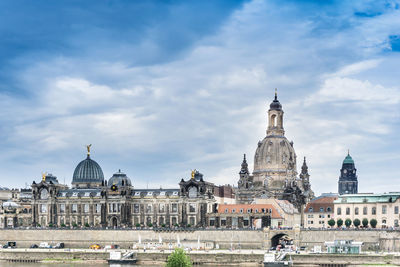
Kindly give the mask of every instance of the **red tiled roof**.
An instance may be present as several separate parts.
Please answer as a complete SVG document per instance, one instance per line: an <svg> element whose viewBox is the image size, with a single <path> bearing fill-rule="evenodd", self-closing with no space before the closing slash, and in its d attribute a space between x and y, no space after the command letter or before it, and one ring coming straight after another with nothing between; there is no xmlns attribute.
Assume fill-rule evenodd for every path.
<svg viewBox="0 0 400 267"><path fill-rule="evenodd" d="M247 210L250 209L252 210L252 213L261 214L262 214L262 209L265 209L267 214L270 214L269 211L271 210L271 218L280 219L282 219L282 217L272 204L222 204L218 205L218 213L224 214L248 214ZM256 208L258 211L258 213L256 213ZM240 210L244 211L241 213Z"/></svg>
<svg viewBox="0 0 400 267"><path fill-rule="evenodd" d="M321 211L320 210L322 207L323 211L324 212L329 212L333 213L334 204L332 203L338 198L336 197L323 197L313 200L306 205L304 212L308 213L311 212L323 212ZM327 211L328 208L330 208L330 211ZM309 210L312 209L312 211Z"/></svg>

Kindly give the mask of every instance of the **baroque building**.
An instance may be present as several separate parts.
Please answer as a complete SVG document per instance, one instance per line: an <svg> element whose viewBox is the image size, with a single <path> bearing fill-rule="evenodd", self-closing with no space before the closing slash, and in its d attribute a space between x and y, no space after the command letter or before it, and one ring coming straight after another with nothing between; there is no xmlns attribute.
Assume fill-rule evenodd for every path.
<svg viewBox="0 0 400 267"><path fill-rule="evenodd" d="M355 167L354 161L348 151L348 155L345 158L342 164L342 167L340 171L340 175L338 185L338 191L339 195L348 194L357 194L358 192L358 181L356 173L357 169Z"/></svg>
<svg viewBox="0 0 400 267"><path fill-rule="evenodd" d="M185 226L200 227L205 227L207 223L206 214L212 210L215 202L214 193L214 185L203 180L203 175L197 171L193 171L190 179L186 180L182 179L179 184L180 188L172 189L135 189L130 178L119 170L109 179L105 180L101 166L90 157L90 146L88 146L87 157L76 166L73 176L72 188L60 184L55 176L49 174L43 176L39 183L33 182L32 187L32 224L36 226L79 227L112 227L116 228L141 227Z"/></svg>
<svg viewBox="0 0 400 267"><path fill-rule="evenodd" d="M309 180L308 167L304 158L301 175L298 177L296 163L297 157L294 148L293 142L288 140L285 136L285 131L283 125L284 120L283 117L284 112L275 92L275 97L269 107L268 114L268 124L265 138L258 142L254 158L254 168L251 176L249 171L246 157L244 157L239 175L238 189L236 193L238 203L250 203L257 198L272 198L288 200L299 208L314 197Z"/></svg>

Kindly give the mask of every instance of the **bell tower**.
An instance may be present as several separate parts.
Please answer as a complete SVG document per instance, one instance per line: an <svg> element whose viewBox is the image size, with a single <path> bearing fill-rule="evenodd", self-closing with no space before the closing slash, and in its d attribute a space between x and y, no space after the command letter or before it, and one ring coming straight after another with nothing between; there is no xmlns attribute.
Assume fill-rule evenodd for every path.
<svg viewBox="0 0 400 267"><path fill-rule="evenodd" d="M356 170L354 161L348 151L348 155L345 158L343 162L342 167L340 171L340 175L338 185L338 191L339 195L348 194L357 194L358 192L358 178L356 174Z"/></svg>
<svg viewBox="0 0 400 267"><path fill-rule="evenodd" d="M268 111L268 121L267 136L284 136L283 119L283 113L282 106L277 98L277 89L275 89L275 97L273 101L270 105L270 109Z"/></svg>

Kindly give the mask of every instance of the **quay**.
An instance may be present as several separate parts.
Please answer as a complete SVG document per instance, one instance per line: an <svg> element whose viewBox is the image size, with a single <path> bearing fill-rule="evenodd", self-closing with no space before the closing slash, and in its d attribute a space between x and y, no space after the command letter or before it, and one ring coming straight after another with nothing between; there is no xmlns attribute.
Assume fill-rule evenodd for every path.
<svg viewBox="0 0 400 267"><path fill-rule="evenodd" d="M99 250L81 249L24 249L19 248L15 249L0 249L0 261L25 262L68 262L72 261L76 262L83 261L106 263L109 256L109 251L103 249ZM365 253L357 255L329 254L324 253L316 254L303 252L299 254L292 253L287 256L291 258L296 266L335 267L352 267L368 265L369 266L376 266L388 264L398 266L400 266L400 253L378 253L380 254ZM194 265L229 265L252 266L262 266L263 257L265 252L264 250L242 250L238 251L220 250L211 250L209 251L192 251L188 252ZM168 255L173 251L169 250L146 250L148 251L139 250L137 253L138 265L145 264L162 265L166 262Z"/></svg>

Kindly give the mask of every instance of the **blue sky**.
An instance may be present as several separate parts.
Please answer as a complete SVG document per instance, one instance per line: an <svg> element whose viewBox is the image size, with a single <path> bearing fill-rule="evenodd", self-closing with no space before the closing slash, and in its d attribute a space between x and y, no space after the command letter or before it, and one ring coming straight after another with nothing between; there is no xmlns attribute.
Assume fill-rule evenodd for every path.
<svg viewBox="0 0 400 267"><path fill-rule="evenodd" d="M92 156L102 167L107 178L119 169L127 173L135 187L176 187L180 179L189 177L191 169L201 170L207 180L220 184L236 184L243 153L247 153L251 169L257 142L265 137L267 109L276 87L285 112L286 137L294 142L300 169L302 157L307 156L313 189L317 192L336 192L340 166L348 148L356 163L359 177L359 192L400 191L398 164L400 160L399 148L400 112L399 64L400 56L400 1L226 1L1 1L0 9L0 186L21 187L41 178L41 172L50 172L70 185L74 168L85 156L85 144L92 144Z"/></svg>

